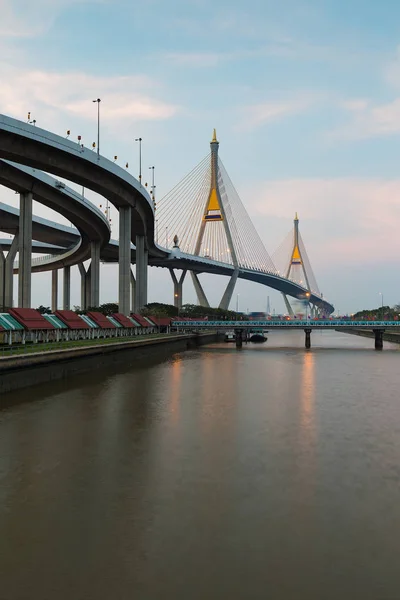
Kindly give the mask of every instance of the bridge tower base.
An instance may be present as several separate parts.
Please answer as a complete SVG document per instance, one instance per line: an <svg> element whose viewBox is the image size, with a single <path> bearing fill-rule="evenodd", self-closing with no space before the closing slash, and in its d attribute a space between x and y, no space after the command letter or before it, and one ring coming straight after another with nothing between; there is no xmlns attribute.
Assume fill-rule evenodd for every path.
<svg viewBox="0 0 400 600"><path fill-rule="evenodd" d="M238 279L239 271L240 270L236 269L230 278L223 296L219 305L220 310L221 309L228 310L229 305L233 294L237 279Z"/></svg>
<svg viewBox="0 0 400 600"><path fill-rule="evenodd" d="M199 305L205 307L210 307L209 303L206 296L202 286L198 277L198 274L192 271L191 272L191 276L198 300Z"/></svg>

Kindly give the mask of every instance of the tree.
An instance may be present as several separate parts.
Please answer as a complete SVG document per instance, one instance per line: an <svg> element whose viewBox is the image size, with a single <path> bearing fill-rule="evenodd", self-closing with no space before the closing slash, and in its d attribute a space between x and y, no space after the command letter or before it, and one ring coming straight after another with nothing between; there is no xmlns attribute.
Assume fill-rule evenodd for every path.
<svg viewBox="0 0 400 600"><path fill-rule="evenodd" d="M42 305L40 305L36 310L41 314L51 314L52 312L50 307L46 307Z"/></svg>
<svg viewBox="0 0 400 600"><path fill-rule="evenodd" d="M178 308L173 305L161 303L153 302L154 303L149 303L139 311L144 316L167 317L171 317L178 316L179 312Z"/></svg>

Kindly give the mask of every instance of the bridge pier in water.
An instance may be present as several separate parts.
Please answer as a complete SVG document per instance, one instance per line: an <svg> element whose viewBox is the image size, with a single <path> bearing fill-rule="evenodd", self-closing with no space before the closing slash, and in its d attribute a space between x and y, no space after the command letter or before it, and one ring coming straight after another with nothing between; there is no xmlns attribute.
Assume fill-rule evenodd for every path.
<svg viewBox="0 0 400 600"><path fill-rule="evenodd" d="M383 348L383 334L385 330L383 329L375 329L373 330L375 337L375 349L378 350L382 350Z"/></svg>
<svg viewBox="0 0 400 600"><path fill-rule="evenodd" d="M243 343L243 330L241 329L235 329L235 340L236 348L241 348Z"/></svg>
<svg viewBox="0 0 400 600"><path fill-rule="evenodd" d="M311 328L306 328L304 329L305 335L305 348L310 349L311 347Z"/></svg>

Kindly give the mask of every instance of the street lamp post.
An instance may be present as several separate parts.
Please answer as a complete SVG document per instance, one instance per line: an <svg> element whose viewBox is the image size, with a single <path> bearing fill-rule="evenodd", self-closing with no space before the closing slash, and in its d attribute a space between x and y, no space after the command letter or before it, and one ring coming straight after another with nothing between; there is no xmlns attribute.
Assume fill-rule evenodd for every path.
<svg viewBox="0 0 400 600"><path fill-rule="evenodd" d="M97 154L99 158L100 152L100 104L101 100L102 99L98 98L94 100L93 99L93 103L97 103Z"/></svg>
<svg viewBox="0 0 400 600"><path fill-rule="evenodd" d="M142 164L141 147L142 139L140 136L139 138L135 138L135 141L139 142L139 182L141 186L142 174Z"/></svg>
<svg viewBox="0 0 400 600"><path fill-rule="evenodd" d="M236 299L236 313L238 313L239 303L239 294L238 292Z"/></svg>
<svg viewBox="0 0 400 600"><path fill-rule="evenodd" d="M383 293L379 292L379 294L381 297L381 321L383 321Z"/></svg>
<svg viewBox="0 0 400 600"><path fill-rule="evenodd" d="M152 172L152 177L151 194L154 206L155 208L155 187L156 189L155 182L155 168L154 166L150 166L149 168Z"/></svg>

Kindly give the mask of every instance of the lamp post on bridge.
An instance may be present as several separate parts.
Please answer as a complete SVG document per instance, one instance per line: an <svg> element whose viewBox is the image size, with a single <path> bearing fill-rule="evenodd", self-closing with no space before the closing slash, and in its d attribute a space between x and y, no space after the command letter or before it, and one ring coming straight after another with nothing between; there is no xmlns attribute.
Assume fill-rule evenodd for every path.
<svg viewBox="0 0 400 600"><path fill-rule="evenodd" d="M381 292L379 292L379 294L381 297L381 321L383 321L383 293Z"/></svg>
<svg viewBox="0 0 400 600"><path fill-rule="evenodd" d="M139 142L139 182L141 186L142 178L142 155L141 151L142 139L140 136L139 138L135 138L135 141Z"/></svg>
<svg viewBox="0 0 400 600"><path fill-rule="evenodd" d="M100 147L100 104L101 100L102 99L98 98L94 100L93 99L93 103L97 103L97 153L99 159Z"/></svg>

